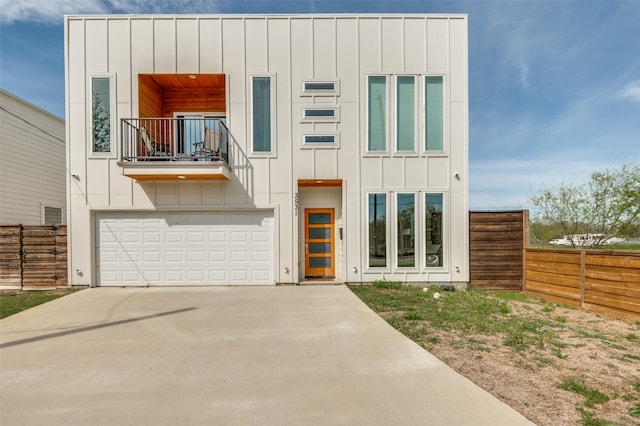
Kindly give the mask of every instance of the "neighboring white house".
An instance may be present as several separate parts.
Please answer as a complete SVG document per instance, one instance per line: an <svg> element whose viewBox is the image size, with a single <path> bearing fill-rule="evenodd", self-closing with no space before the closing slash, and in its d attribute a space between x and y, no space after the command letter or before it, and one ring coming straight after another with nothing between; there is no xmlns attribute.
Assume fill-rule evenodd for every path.
<svg viewBox="0 0 640 426"><path fill-rule="evenodd" d="M65 25L69 245L69 268L71 285L120 286L125 285L216 285L298 283L311 279L340 282L369 282L379 279L464 285L468 280L468 64L466 15L158 15L66 16Z"/></svg>
<svg viewBox="0 0 640 426"><path fill-rule="evenodd" d="M65 223L66 194L65 162L65 124L64 120L12 94L0 89L0 225L53 225Z"/></svg>

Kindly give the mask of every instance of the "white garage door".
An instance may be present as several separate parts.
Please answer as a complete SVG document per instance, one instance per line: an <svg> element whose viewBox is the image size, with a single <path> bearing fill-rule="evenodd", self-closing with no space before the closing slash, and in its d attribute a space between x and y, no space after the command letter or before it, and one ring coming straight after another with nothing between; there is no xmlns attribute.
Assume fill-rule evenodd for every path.
<svg viewBox="0 0 640 426"><path fill-rule="evenodd" d="M133 212L101 213L96 215L96 245L98 286L196 285L274 284L273 251L273 211L237 211L232 212Z"/></svg>

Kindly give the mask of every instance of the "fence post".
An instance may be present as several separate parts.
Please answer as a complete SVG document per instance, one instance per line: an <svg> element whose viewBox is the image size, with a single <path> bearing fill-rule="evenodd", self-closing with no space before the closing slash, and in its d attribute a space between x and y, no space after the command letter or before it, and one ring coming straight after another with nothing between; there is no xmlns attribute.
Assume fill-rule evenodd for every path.
<svg viewBox="0 0 640 426"><path fill-rule="evenodd" d="M583 248L580 251L580 260L581 264L580 269L580 307L584 309L585 289L585 281L586 259L586 252Z"/></svg>

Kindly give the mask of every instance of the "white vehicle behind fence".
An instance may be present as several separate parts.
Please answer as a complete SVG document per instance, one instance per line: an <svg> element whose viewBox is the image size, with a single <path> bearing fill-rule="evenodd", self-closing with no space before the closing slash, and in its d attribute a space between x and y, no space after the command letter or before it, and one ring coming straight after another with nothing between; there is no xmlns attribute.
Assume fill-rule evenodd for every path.
<svg viewBox="0 0 640 426"><path fill-rule="evenodd" d="M550 244L556 246L564 246L587 247L591 246L600 241L599 245L606 245L619 244L625 241L625 238L614 237L610 237L601 242L604 234L577 234L575 235L566 235L562 238L549 241Z"/></svg>

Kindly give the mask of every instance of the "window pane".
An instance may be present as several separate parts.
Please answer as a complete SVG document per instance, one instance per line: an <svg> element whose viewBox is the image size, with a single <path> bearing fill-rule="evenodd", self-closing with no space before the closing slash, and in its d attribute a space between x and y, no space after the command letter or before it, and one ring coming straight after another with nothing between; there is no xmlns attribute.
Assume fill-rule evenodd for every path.
<svg viewBox="0 0 640 426"><path fill-rule="evenodd" d="M443 150L443 121L444 117L443 106L443 79L440 75L435 77L426 77L425 81L426 111L425 138L426 136L426 150Z"/></svg>
<svg viewBox="0 0 640 426"><path fill-rule="evenodd" d="M331 243L315 243L311 242L313 243L309 243L308 250L309 248L309 253L316 254L327 254L331 253Z"/></svg>
<svg viewBox="0 0 640 426"><path fill-rule="evenodd" d="M62 208L48 207L44 206L44 225L57 225L62 223Z"/></svg>
<svg viewBox="0 0 640 426"><path fill-rule="evenodd" d="M312 268L331 268L331 257L310 257L309 260L309 266Z"/></svg>
<svg viewBox="0 0 640 426"><path fill-rule="evenodd" d="M330 239L331 237L331 232L330 228L309 228L308 231L308 238L311 239Z"/></svg>
<svg viewBox="0 0 640 426"><path fill-rule="evenodd" d="M397 147L398 151L413 151L415 147L415 78L412 76L401 76L397 78Z"/></svg>
<svg viewBox="0 0 640 426"><path fill-rule="evenodd" d="M176 153L180 154L191 155L193 154L194 144L204 140L203 133L203 116L200 114L196 115L178 115L176 123L177 128Z"/></svg>
<svg viewBox="0 0 640 426"><path fill-rule="evenodd" d="M426 248L426 267L439 267L443 266L443 240L442 236L443 198L443 194L426 194L425 211L425 226Z"/></svg>
<svg viewBox="0 0 640 426"><path fill-rule="evenodd" d="M110 77L94 77L91 79L92 101L92 150L94 153L107 152L111 152L111 113L110 108L111 104L110 95Z"/></svg>
<svg viewBox="0 0 640 426"><path fill-rule="evenodd" d="M271 77L253 77L253 101L253 152L271 152Z"/></svg>
<svg viewBox="0 0 640 426"><path fill-rule="evenodd" d="M369 238L369 267L386 267L386 250L387 246L386 239L386 194L369 194L369 198L368 202L369 206L368 220Z"/></svg>
<svg viewBox="0 0 640 426"><path fill-rule="evenodd" d="M382 76L370 76L368 79L368 151L384 151L386 147L386 77Z"/></svg>
<svg viewBox="0 0 640 426"><path fill-rule="evenodd" d="M333 135L305 135L304 140L305 143L335 143L335 136Z"/></svg>
<svg viewBox="0 0 640 426"><path fill-rule="evenodd" d="M335 117L336 115L336 110L334 109L305 109L304 112L304 116L307 117Z"/></svg>
<svg viewBox="0 0 640 426"><path fill-rule="evenodd" d="M331 222L331 217L330 213L309 213L308 218L308 223L311 224L330 224Z"/></svg>
<svg viewBox="0 0 640 426"><path fill-rule="evenodd" d="M304 85L304 90L313 91L331 91L335 90L335 83L333 82L305 82Z"/></svg>
<svg viewBox="0 0 640 426"><path fill-rule="evenodd" d="M398 267L415 267L415 194L398 194L397 199L397 221L398 225L397 234L398 251L397 255L398 263Z"/></svg>

